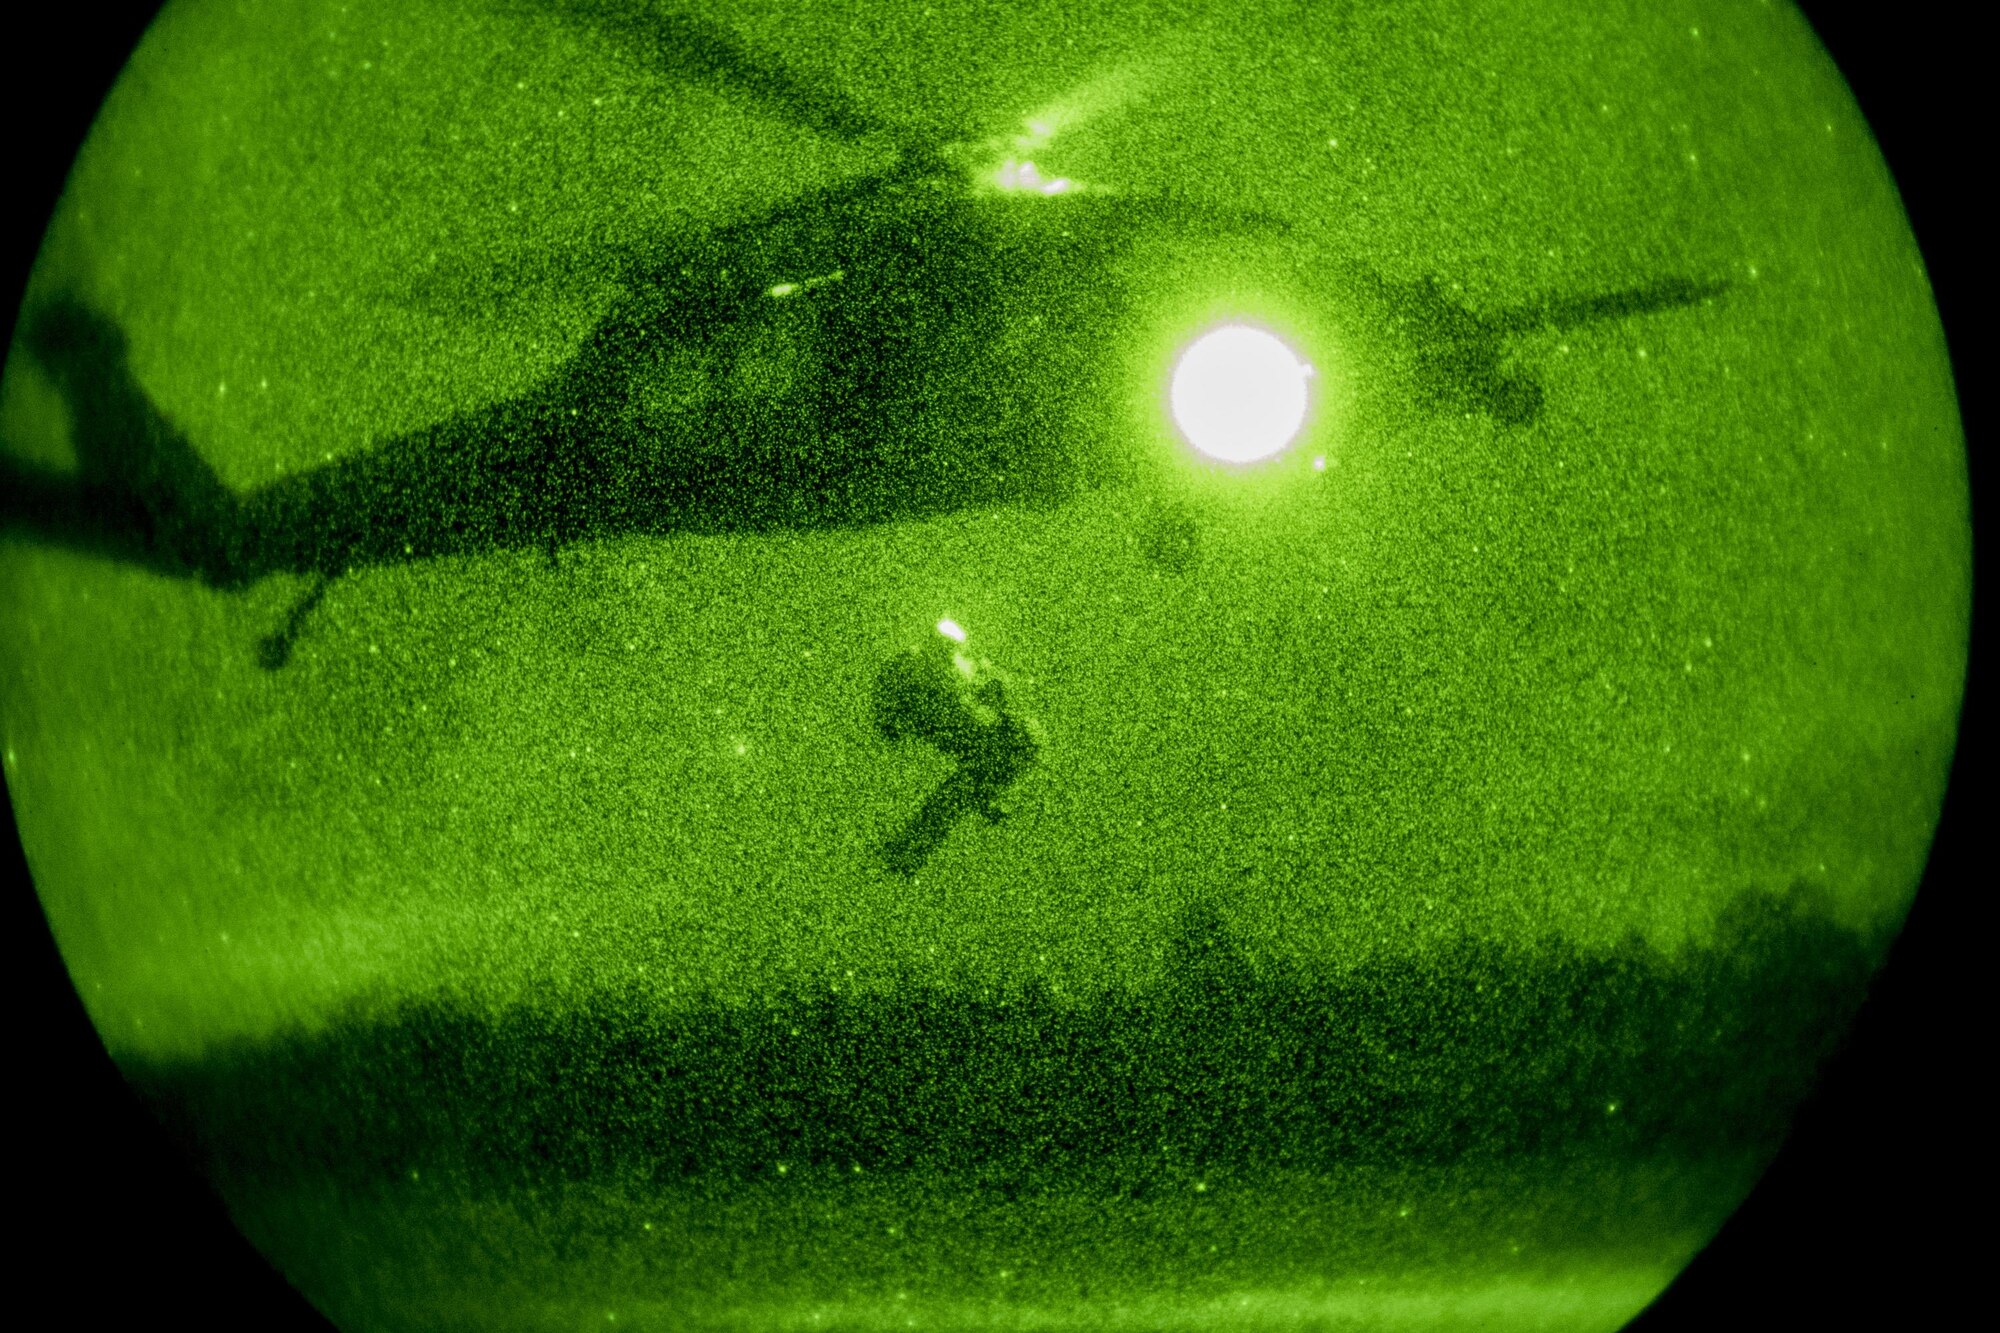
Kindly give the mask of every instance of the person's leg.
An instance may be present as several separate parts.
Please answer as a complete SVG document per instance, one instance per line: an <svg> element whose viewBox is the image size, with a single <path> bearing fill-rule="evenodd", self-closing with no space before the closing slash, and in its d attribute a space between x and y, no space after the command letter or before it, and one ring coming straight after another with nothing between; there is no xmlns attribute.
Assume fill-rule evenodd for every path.
<svg viewBox="0 0 2000 1333"><path fill-rule="evenodd" d="M885 844L882 850L883 859L894 872L907 877L919 870L942 843L962 816L981 804L976 778L961 766L931 793L901 830Z"/></svg>

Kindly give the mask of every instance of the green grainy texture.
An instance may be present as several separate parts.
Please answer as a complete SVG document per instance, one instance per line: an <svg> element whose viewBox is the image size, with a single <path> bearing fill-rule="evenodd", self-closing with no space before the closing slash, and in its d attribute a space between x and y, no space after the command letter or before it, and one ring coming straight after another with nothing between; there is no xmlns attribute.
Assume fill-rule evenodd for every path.
<svg viewBox="0 0 2000 1333"><path fill-rule="evenodd" d="M890 1326L901 1289L935 1322L1001 1327L1334 1326L1614 1327L1660 1288L1747 1188L1909 904L1943 795L1965 662L1970 544L1962 434L1923 267L1866 125L1796 13L1762 3L1169 6L734 5L665 10L632 0L268 6L189 0L169 5L112 94L51 225L0 391L5 778L55 936L107 1045L225 1183L246 1227L314 1297L363 1328L483 1323L573 1328L605 1290L642 1326ZM1272 463L1234 470L1195 458L1163 410L1175 351L1222 318L1274 328L1321 371L1306 437ZM1148 1179L1159 1148L1168 1182L1235 1181L1226 1224L1151 1199L1016 1296L974 1277L1035 1237L1089 1234L1090 1200ZM941 616L966 627L966 682L885 723L885 665L936 656ZM1513 1200L1414 1241L1365 1219L1400 1189L1428 1210L1491 1194ZM1301 1247L1194 1275L1171 1248L1211 1225ZM631 1232L656 1213L685 1256L741 1249L736 1285L660 1266ZM1049 198L992 191L1007 153L1081 187ZM927 1237L865 1264L865 1234L902 1208ZM787 1133L819 1153L790 1196L769 1180Z"/></svg>

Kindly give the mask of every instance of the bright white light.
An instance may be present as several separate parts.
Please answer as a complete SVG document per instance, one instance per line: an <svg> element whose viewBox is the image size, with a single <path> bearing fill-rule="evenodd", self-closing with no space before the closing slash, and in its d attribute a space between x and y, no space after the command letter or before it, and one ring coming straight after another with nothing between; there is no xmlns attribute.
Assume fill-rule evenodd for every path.
<svg viewBox="0 0 2000 1333"><path fill-rule="evenodd" d="M1033 193L1050 196L1066 193L1076 188L1076 183L1067 177L1045 178L1034 162L1007 158L993 175L993 184L1002 191L1017 193Z"/></svg>
<svg viewBox="0 0 2000 1333"><path fill-rule="evenodd" d="M1201 453L1226 462L1249 463L1276 455L1296 437L1304 422L1308 404L1308 383L1315 371L1282 340L1268 331L1242 325L1225 325L1200 336L1182 354L1173 373L1169 402L1174 420L1188 441Z"/></svg>
<svg viewBox="0 0 2000 1333"><path fill-rule="evenodd" d="M968 637L967 632L954 620L950 618L943 618L938 621L936 627L940 634L957 642L962 643L966 642Z"/></svg>

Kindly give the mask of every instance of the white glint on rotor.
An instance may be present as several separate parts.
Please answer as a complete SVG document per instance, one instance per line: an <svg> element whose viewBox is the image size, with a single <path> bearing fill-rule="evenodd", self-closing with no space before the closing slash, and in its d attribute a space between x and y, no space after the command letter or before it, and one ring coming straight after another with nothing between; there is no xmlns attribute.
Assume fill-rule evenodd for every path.
<svg viewBox="0 0 2000 1333"><path fill-rule="evenodd" d="M1273 333L1249 325L1225 325L1203 334L1185 349L1174 368L1169 403L1176 425L1191 445L1205 456L1231 463L1249 463L1272 457L1292 442L1304 424L1314 369Z"/></svg>

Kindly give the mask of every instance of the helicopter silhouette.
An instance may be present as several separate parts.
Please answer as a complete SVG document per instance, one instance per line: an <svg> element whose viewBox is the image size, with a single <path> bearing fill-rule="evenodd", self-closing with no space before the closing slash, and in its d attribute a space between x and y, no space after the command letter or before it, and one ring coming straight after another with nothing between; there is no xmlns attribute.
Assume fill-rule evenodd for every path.
<svg viewBox="0 0 2000 1333"><path fill-rule="evenodd" d="M1416 349L1414 372L1420 389L1435 411L1455 406L1510 427L1524 426L1539 417L1546 396L1540 377L1508 364L1513 339L1532 333L1567 331L1595 323L1618 320L1701 303L1725 293L1728 283L1676 276L1606 292L1541 299L1479 314L1447 297L1434 276L1394 285L1365 272L1358 281L1373 286L1385 321Z"/></svg>
<svg viewBox="0 0 2000 1333"><path fill-rule="evenodd" d="M69 408L77 465L67 473L0 456L0 527L218 589L239 590L276 573L310 578L281 625L258 643L258 662L279 670L335 581L364 568L513 548L547 552L626 534L709 534L856 527L1006 505L1050 506L1127 475L1119 457L1087 446L1066 424L1098 384L1104 346L1129 300L1109 273L1136 238L1164 231L1283 233L1285 220L1161 193L1035 189L1025 197L981 186L967 164L992 138L912 135L757 56L718 24L621 0L570 0L545 8L682 80L745 93L797 124L842 139L892 145L889 167L802 194L758 217L695 234L604 247L620 296L567 360L528 391L242 492L230 488L134 378L124 333L104 314L61 294L24 313L24 343ZM1477 411L1510 428L1533 422L1546 396L1539 378L1507 361L1515 337L1698 304L1725 286L1683 277L1478 313L1448 298L1433 278L1397 284L1355 265L1358 287L1372 290L1388 324L1416 345L1417 396L1434 410Z"/></svg>

